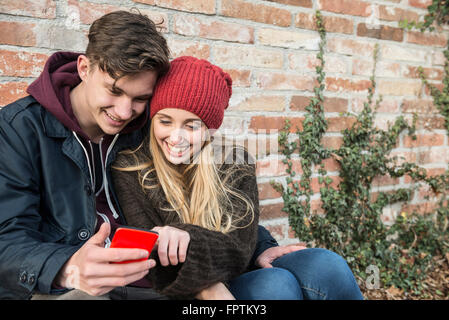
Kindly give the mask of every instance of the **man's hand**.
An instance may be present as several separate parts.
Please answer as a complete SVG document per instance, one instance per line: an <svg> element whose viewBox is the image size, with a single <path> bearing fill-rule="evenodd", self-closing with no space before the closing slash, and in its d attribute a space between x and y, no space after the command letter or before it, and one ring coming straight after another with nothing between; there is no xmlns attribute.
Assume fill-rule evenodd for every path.
<svg viewBox="0 0 449 320"><path fill-rule="evenodd" d="M235 300L235 298L225 285L221 282L219 282L203 290L197 294L195 298L201 300Z"/></svg>
<svg viewBox="0 0 449 320"><path fill-rule="evenodd" d="M188 246L190 242L190 236L188 232L174 227L168 226L162 227L155 227L151 230L158 232L159 236L155 248L157 245L157 250L160 262L162 266L175 265L185 262Z"/></svg>
<svg viewBox="0 0 449 320"><path fill-rule="evenodd" d="M98 232L87 241L66 263L59 272L55 282L56 286L79 289L93 296L97 296L105 294L118 286L125 286L143 278L156 263L153 259L122 264L118 264L112 263L130 260L136 260L144 258L148 258L149 254L146 250L138 249L110 248L104 248L104 243L110 233L110 227L109 223L103 223Z"/></svg>
<svg viewBox="0 0 449 320"><path fill-rule="evenodd" d="M258 257L255 262L256 266L258 266L262 268L271 268L273 267L271 263L276 259L286 254L297 251L305 249L307 249L308 248L299 244L291 244L293 245L280 246L272 247L266 250L258 256Z"/></svg>

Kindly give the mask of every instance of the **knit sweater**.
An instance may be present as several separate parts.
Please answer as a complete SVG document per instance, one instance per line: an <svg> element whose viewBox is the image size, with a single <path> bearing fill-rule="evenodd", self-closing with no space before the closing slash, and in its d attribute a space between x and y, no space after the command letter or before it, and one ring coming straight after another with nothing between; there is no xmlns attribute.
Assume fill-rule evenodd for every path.
<svg viewBox="0 0 449 320"><path fill-rule="evenodd" d="M254 216L247 213L243 219L239 220L239 228L225 234L221 232L213 231L195 225L182 223L176 213L171 213L162 209L170 206L161 187L154 189L143 189L140 184L137 171L128 172L113 170L113 180L123 212L129 226L150 229L156 226L171 226L188 232L190 237L189 245L185 262L177 265L164 267L158 261L157 253L153 251L151 257L156 259L158 265L151 269L147 277L152 283L155 290L168 297L186 299L192 298L203 289L217 282L225 282L232 279L246 271L254 251L257 240L257 229L259 217L258 193L255 170L255 165L248 163L248 153L244 152L244 162L238 156L235 148L231 154L235 161L226 160L219 168L221 178L231 170L230 180L232 188L241 192L254 205ZM246 213L246 208L236 205L232 213L236 218ZM129 163L130 159L120 154L115 162L121 165ZM231 197L233 204L242 201ZM154 172L149 175L154 178Z"/></svg>

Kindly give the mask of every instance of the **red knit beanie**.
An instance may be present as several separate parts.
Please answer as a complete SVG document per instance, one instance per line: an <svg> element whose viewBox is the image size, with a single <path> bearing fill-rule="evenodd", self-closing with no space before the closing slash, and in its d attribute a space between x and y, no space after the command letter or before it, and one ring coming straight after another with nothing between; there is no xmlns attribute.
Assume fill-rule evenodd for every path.
<svg viewBox="0 0 449 320"><path fill-rule="evenodd" d="M185 56L174 59L171 63L168 73L158 79L150 104L150 115L151 119L159 110L166 108L177 108L192 112L198 116L205 124L210 129L218 129L222 123L224 115L224 111L227 107L232 93L232 80L230 76L220 68L204 60L191 57Z"/></svg>

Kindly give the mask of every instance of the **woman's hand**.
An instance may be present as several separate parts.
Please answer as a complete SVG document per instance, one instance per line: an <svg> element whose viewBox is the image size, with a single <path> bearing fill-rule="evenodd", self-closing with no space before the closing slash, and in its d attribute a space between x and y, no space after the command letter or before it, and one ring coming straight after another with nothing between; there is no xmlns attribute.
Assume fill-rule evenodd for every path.
<svg viewBox="0 0 449 320"><path fill-rule="evenodd" d="M276 259L292 252L306 249L308 248L300 244L291 244L293 245L288 245L272 247L266 250L259 255L255 262L255 265L262 268L272 268L272 262Z"/></svg>
<svg viewBox="0 0 449 320"><path fill-rule="evenodd" d="M201 300L235 300L235 298L225 285L221 282L219 282L203 290L197 294L195 298Z"/></svg>
<svg viewBox="0 0 449 320"><path fill-rule="evenodd" d="M156 243L159 259L162 266L174 265L185 262L188 246L190 241L190 237L189 233L183 230L168 226L162 227L155 227L151 230L158 232L159 236L157 243Z"/></svg>

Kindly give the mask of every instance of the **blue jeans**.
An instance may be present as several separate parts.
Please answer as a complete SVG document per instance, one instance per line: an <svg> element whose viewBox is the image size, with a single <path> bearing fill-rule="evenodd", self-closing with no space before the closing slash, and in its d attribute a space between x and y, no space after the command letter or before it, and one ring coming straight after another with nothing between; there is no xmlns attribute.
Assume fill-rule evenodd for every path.
<svg viewBox="0 0 449 320"><path fill-rule="evenodd" d="M230 290L238 300L324 300L359 300L363 297L352 272L344 259L337 254L328 250L319 248L310 248L287 254L273 261L273 268L258 269L241 275L229 282Z"/></svg>

